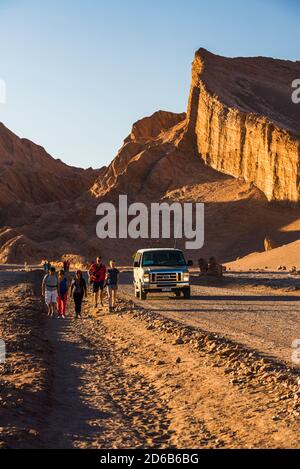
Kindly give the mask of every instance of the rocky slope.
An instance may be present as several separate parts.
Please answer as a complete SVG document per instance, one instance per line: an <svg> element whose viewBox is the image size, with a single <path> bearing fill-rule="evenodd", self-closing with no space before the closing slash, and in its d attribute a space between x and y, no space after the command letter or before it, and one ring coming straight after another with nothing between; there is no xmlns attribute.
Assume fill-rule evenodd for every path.
<svg viewBox="0 0 300 469"><path fill-rule="evenodd" d="M294 62L261 57L247 58L226 58L215 55L203 49L198 49L192 67L192 81L186 118L181 114L174 114L161 111L134 124L131 134L125 140L122 148L104 175L92 188L92 193L97 196L102 196L112 189L125 190L129 179L135 193L141 194L145 187L163 191L170 186L176 185L176 169L181 167L182 162L189 164L195 155L199 156L206 165L228 175L239 178L257 187L266 196L267 200L299 202L300 152L300 107L292 103L291 96L292 91L291 84L295 77L300 76L300 61Z"/></svg>
<svg viewBox="0 0 300 469"><path fill-rule="evenodd" d="M26 140L19 138L0 125L0 221L2 228L0 235L0 262L38 261L43 257L57 258L65 254L93 258L101 251L104 257L113 255L120 262L131 262L131 256L137 247L150 247L158 245L174 245L174 240L147 240L113 239L99 240L96 236L96 207L100 201L117 202L118 194L127 194L129 202L142 201L148 204L159 201L205 202L205 245L201 252L187 253L195 260L201 255L206 256L215 255L223 261L229 261L254 251L262 251L265 239L268 235L278 245L298 240L300 231L300 216L297 202L299 197L300 107L291 103L291 82L300 72L300 62L290 62L259 57L230 59L216 56L201 48L196 54L192 70L192 81L187 114L159 111L135 123L117 155L109 166L98 171L71 168L52 158L40 147ZM184 248L184 241L178 241L176 246ZM288 207L282 201L290 202Z"/></svg>
<svg viewBox="0 0 300 469"><path fill-rule="evenodd" d="M40 146L26 139L20 138L0 123L0 262L7 262L14 263L28 261L40 261L42 257L53 251L57 255L57 249L53 248L57 243L68 253L68 240L76 235L76 229L68 224L69 211L72 210L72 221L78 221L82 223L83 218L82 209L78 207L76 200L86 193L96 178L100 175L104 168L97 170L89 169L85 170L68 166L61 161L52 157ZM69 232L65 232L67 226Z"/></svg>
<svg viewBox="0 0 300 469"><path fill-rule="evenodd" d="M79 168L71 167L65 164L61 161L53 158L40 146L26 139L22 139L17 136L0 123L0 196L1 208L17 201L38 204L52 202L56 200L67 199L72 199L88 189L100 171L90 169L84 170Z"/></svg>
<svg viewBox="0 0 300 469"><path fill-rule="evenodd" d="M300 107L291 102L291 82L300 75L300 61L294 62L261 57L249 58L226 58L214 55L203 49L199 49L195 56L192 69L192 80L187 117L187 137L206 163L217 170L252 183L264 193L268 200L286 200L294 202L299 201L300 118Z"/></svg>
<svg viewBox="0 0 300 469"><path fill-rule="evenodd" d="M158 111L151 116L144 118L133 124L130 135L125 139L123 145L115 158L104 173L97 179L91 189L91 194L96 197L110 196L114 194L125 193L133 200L137 197L155 200L164 194L171 184L175 185L183 181L186 175L190 174L190 169L186 165L189 160L189 155L181 154L174 142L175 137L182 134L184 127L186 115L162 111Z"/></svg>

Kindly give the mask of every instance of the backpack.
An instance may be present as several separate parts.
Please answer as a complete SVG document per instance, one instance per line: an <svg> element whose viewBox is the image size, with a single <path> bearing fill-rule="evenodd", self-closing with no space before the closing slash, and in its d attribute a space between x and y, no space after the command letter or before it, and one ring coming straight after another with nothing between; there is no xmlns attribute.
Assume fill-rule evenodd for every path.
<svg viewBox="0 0 300 469"><path fill-rule="evenodd" d="M44 281L46 288L54 288L58 286L58 280L56 274L54 277L56 280L56 285L51 285L47 284L47 280L52 276L48 273L46 276Z"/></svg>

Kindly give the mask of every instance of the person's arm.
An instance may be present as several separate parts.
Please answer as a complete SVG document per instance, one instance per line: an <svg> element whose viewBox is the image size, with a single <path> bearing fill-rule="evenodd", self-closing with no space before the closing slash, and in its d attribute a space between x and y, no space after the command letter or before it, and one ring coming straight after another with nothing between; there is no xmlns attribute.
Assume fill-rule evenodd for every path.
<svg viewBox="0 0 300 469"><path fill-rule="evenodd" d="M84 296L87 297L87 291L86 282L84 278L83 280L83 284L84 292Z"/></svg>
<svg viewBox="0 0 300 469"><path fill-rule="evenodd" d="M44 298L45 294L45 278L44 276L42 283L42 295Z"/></svg>
<svg viewBox="0 0 300 469"><path fill-rule="evenodd" d="M75 283L74 284L74 279L71 283L70 292L70 297L72 295Z"/></svg>

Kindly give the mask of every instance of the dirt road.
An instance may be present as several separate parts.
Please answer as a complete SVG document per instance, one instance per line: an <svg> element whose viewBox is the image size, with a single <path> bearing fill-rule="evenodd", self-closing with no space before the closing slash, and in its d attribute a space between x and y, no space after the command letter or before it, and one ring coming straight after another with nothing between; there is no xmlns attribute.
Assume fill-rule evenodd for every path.
<svg viewBox="0 0 300 469"><path fill-rule="evenodd" d="M169 318L173 318L185 324L195 326L210 332L216 332L244 345L264 353L266 356L275 357L292 365L292 342L296 339L300 339L300 299L299 292L280 292L270 288L261 280L268 274L253 274L245 276L248 281L242 281L236 276L236 283L230 282L219 283L219 285L192 285L192 296L191 300L176 299L175 295L161 294L149 295L146 302L137 301L138 304L158 312ZM128 299L132 296L132 273L123 273L122 278L122 291Z"/></svg>
<svg viewBox="0 0 300 469"><path fill-rule="evenodd" d="M125 298L121 300L115 313L108 316L106 309L94 311L89 300L84 307L84 320L74 321L71 302L66 320L46 318L40 298L33 294L32 283L37 287L37 276L2 272L0 283L1 298L0 323L1 336L7 341L8 353L7 361L1 370L1 401L3 409L0 419L2 447L27 448L154 448L279 447L299 447L299 408L297 378L285 368L275 368L251 352L241 350L233 344L219 342L214 338L165 319L154 312L143 310Z"/></svg>

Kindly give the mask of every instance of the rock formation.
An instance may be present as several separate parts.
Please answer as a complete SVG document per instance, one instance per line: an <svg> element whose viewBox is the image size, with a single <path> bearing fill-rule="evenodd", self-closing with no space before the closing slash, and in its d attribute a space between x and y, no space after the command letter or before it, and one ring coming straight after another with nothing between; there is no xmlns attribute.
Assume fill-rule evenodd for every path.
<svg viewBox="0 0 300 469"><path fill-rule="evenodd" d="M193 258L216 256L223 262L262 248L266 232L276 245L296 241L300 228L299 210L295 206L299 199L300 119L300 107L291 102L291 83L296 76L300 77L300 63L264 58L223 58L200 49L196 54L192 70L192 79L187 114L159 111L136 122L117 155L108 167L97 171L72 168L53 158L41 147L24 139L20 139L1 124L0 131L0 262L39 261L43 258L60 258L67 254L70 259L93 259L98 253L113 255L121 262L131 262L131 255L137 247L172 246L175 240L148 240L113 239L99 240L96 236L96 205L102 201L116 201L119 194L127 194L129 202L142 201L148 204L160 201L205 202L205 248L200 252L187 253ZM291 202L292 207L281 204L281 200ZM177 246L184 248L184 241L177 241Z"/></svg>
<svg viewBox="0 0 300 469"><path fill-rule="evenodd" d="M269 251L278 247L271 237L267 235L264 240L264 249L265 251Z"/></svg>
<svg viewBox="0 0 300 469"><path fill-rule="evenodd" d="M0 123L0 204L1 208L15 202L41 204L63 199L71 199L88 190L90 186L100 172L90 169L84 170L79 168L71 167L58 160L53 158L40 146L26 139L22 139L17 136Z"/></svg>
<svg viewBox="0 0 300 469"><path fill-rule="evenodd" d="M142 119L134 124L130 135L125 139L122 147L113 161L95 182L91 189L92 196L101 197L113 193L126 193L131 199L137 197L156 198L162 195L178 177L177 173L186 173L190 171L186 166L190 155L180 154L174 142L176 135L183 131L186 115L162 111L158 111L151 116ZM180 182L185 178L179 175Z"/></svg>
<svg viewBox="0 0 300 469"><path fill-rule="evenodd" d="M196 149L206 163L217 170L252 183L264 193L269 201L273 200L299 202L300 121L300 105L293 104L291 97L292 91L291 84L296 77L300 77L300 62L294 62L261 57L249 58L226 58L214 55L201 48L196 54L192 69L192 81L187 116L187 139Z"/></svg>

